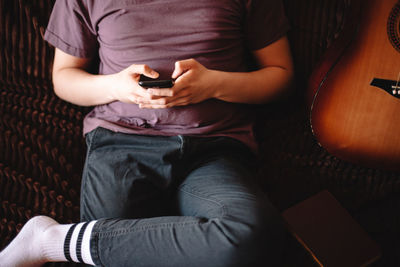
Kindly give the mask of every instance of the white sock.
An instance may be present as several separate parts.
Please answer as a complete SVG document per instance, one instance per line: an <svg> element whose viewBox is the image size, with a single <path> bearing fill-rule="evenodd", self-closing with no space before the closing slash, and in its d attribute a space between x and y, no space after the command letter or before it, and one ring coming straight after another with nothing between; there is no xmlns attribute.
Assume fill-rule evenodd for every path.
<svg viewBox="0 0 400 267"><path fill-rule="evenodd" d="M72 256L71 252L75 253L73 261L94 265L90 252L90 238L91 232L96 221L88 223L72 224L59 224L50 217L42 216L36 216L28 221L14 239L4 250L0 252L0 267L31 267L40 266L47 262L65 262L69 260L68 255ZM68 234L77 236L76 242L72 243L67 237ZM75 235L75 229L79 232Z"/></svg>
<svg viewBox="0 0 400 267"><path fill-rule="evenodd" d="M49 217L42 216L38 216L29 220L14 239L0 254L0 267L13 267L22 266L27 267L40 266L46 262L46 254L43 250L42 245L42 240L45 235L46 230L47 230L58 224L58 223ZM56 253L55 257L63 255ZM51 245L54 245L52 241Z"/></svg>
<svg viewBox="0 0 400 267"><path fill-rule="evenodd" d="M97 222L95 221L91 221L88 225L85 232L83 236L82 247L82 254L83 262L90 265L95 265L91 256L90 247L90 241L91 235L94 225Z"/></svg>
<svg viewBox="0 0 400 267"><path fill-rule="evenodd" d="M90 239L92 230L94 225L97 221L93 221L89 222L85 222L72 225L69 230L65 238L64 247L64 253L67 260L70 261L84 263L92 265L95 265L91 256L90 249Z"/></svg>

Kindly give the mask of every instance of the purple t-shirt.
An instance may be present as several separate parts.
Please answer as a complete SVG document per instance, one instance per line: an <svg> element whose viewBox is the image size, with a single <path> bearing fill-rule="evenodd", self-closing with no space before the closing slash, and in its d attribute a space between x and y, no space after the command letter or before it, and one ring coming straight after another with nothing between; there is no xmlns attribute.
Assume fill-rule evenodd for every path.
<svg viewBox="0 0 400 267"><path fill-rule="evenodd" d="M197 0L193 1L171 0L57 0L52 13L44 38L52 45L73 56L99 59L99 74L110 74L118 72L133 64L146 64L161 74L159 78L167 78L171 76L176 61L190 58L194 58L209 69L233 72L247 71L246 51L261 49L283 36L289 28L280 0ZM163 109L141 109L135 104L128 104L117 101L104 105L97 106L84 118L84 134L100 126L115 131L134 134L167 135L228 136L241 140L253 148L255 147L252 128L252 119L248 105L227 102L211 99L200 103L186 106Z"/></svg>

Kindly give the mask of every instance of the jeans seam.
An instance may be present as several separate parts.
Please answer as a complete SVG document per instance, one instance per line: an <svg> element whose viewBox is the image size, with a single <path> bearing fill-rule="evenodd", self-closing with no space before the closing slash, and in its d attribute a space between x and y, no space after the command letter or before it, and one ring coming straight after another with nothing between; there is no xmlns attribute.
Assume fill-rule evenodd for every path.
<svg viewBox="0 0 400 267"><path fill-rule="evenodd" d="M81 192L81 203L80 208L83 209L84 203L83 201L85 193L84 187L85 189L87 185L87 178L88 170L87 166L89 166L90 161L90 157L93 151L93 145L94 145L97 138L98 134L100 128L97 128L93 130L93 135L91 139L90 145L88 145L88 149L85 161L85 167L82 174L82 177L87 177L84 179L82 179Z"/></svg>
<svg viewBox="0 0 400 267"><path fill-rule="evenodd" d="M227 213L227 209L226 205L225 205L218 200L214 198L207 196L206 196L202 194L198 191L192 189L189 191L182 188L182 186L178 189L182 192L190 195L199 199L208 201L218 205L222 210L222 214L220 217L221 219L224 218Z"/></svg>
<svg viewBox="0 0 400 267"><path fill-rule="evenodd" d="M92 138L91 137L90 147L88 147L89 151L88 149L88 160L93 151L93 147L97 139L99 130L100 130L100 128L96 128L95 130L94 128L94 132Z"/></svg>
<svg viewBox="0 0 400 267"><path fill-rule="evenodd" d="M91 250L91 255L93 260L97 267L98 266L104 266L101 260L99 250L98 243L99 233L97 232L93 232L92 235L92 241L94 241L90 244L93 245L93 250Z"/></svg>
<svg viewBox="0 0 400 267"><path fill-rule="evenodd" d="M125 229L109 231L97 231L97 235L99 238L104 237L115 237L119 235L141 231L145 230L158 229L165 228L163 229L169 228L173 228L177 226L182 227L195 225L200 223L197 221L193 221L191 222L170 223L165 223L148 225L139 227L135 227L134 229Z"/></svg>

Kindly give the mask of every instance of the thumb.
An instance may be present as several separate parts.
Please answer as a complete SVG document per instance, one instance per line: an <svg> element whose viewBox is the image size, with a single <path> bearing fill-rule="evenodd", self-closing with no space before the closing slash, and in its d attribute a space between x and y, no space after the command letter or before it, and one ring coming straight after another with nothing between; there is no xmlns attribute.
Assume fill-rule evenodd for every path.
<svg viewBox="0 0 400 267"><path fill-rule="evenodd" d="M149 65L135 65L135 64L130 66L130 72L133 74L140 74L146 76L150 78L158 78L159 74L148 66Z"/></svg>
<svg viewBox="0 0 400 267"><path fill-rule="evenodd" d="M193 68L195 64L196 61L193 59L186 59L188 60L177 61L175 64L175 68L173 73L172 74L172 78L175 79L187 71Z"/></svg>

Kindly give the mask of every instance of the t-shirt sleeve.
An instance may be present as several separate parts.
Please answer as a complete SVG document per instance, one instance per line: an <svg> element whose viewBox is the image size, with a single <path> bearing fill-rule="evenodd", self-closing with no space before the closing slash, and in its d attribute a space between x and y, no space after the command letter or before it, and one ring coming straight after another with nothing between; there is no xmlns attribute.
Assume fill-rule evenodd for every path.
<svg viewBox="0 0 400 267"><path fill-rule="evenodd" d="M257 50L267 46L285 35L290 27L285 13L283 4L281 0L246 0L247 9L245 30L246 32L247 44L250 50Z"/></svg>
<svg viewBox="0 0 400 267"><path fill-rule="evenodd" d="M44 39L52 45L65 52L73 56L84 58L89 58L97 54L98 45L96 32L93 28L90 19L89 12L83 1L67 0L57 0L53 8L48 25L45 32Z"/></svg>

